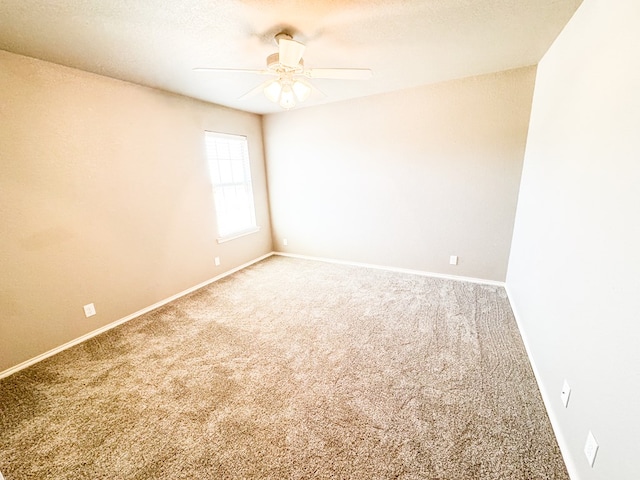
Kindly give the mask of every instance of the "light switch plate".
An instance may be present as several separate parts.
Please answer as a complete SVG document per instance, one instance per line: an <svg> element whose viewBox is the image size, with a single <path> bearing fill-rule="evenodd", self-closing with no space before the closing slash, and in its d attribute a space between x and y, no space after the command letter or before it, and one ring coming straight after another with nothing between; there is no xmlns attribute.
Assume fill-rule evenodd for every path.
<svg viewBox="0 0 640 480"><path fill-rule="evenodd" d="M565 408L567 408L571 391L571 389L566 379L565 378L560 396L563 404Z"/></svg>
<svg viewBox="0 0 640 480"><path fill-rule="evenodd" d="M599 446L596 440L591 431L589 431L584 449L585 455L588 461L590 466L593 467L595 459Z"/></svg>

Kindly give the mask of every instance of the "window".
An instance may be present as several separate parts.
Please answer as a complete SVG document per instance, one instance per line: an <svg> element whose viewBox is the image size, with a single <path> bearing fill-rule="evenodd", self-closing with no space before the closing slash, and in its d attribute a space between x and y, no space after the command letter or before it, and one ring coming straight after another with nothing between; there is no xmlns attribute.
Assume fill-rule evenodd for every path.
<svg viewBox="0 0 640 480"><path fill-rule="evenodd" d="M258 231L256 224L248 148L246 137L234 135L209 132L205 132L206 151L210 174L214 191L214 198L218 231L218 243L241 236Z"/></svg>

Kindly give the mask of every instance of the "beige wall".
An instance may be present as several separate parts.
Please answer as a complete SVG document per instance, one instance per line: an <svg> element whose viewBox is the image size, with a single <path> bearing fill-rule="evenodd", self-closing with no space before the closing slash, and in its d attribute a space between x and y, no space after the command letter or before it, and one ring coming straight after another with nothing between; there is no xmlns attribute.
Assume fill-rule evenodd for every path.
<svg viewBox="0 0 640 480"><path fill-rule="evenodd" d="M345 102L265 116L264 125L274 240L277 250L294 253L501 281L505 278L535 75L535 67L521 69L471 78ZM449 266L449 255L459 255L459 266Z"/></svg>
<svg viewBox="0 0 640 480"><path fill-rule="evenodd" d="M507 281L509 295L515 309L553 421L573 480L640 479L640 308L640 90L640 29L640 3L636 0L586 0L539 65ZM601 445L593 469L588 465L583 450L589 429ZM559 395L565 378L572 388L568 409L562 406Z"/></svg>
<svg viewBox="0 0 640 480"><path fill-rule="evenodd" d="M271 251L271 236L265 177L260 117L0 51L0 221L0 371L15 365ZM204 154L203 133L204 129L248 135L260 232L218 246L211 189ZM82 306L94 301L98 314L85 319ZM222 266L214 267L214 256L221 256Z"/></svg>

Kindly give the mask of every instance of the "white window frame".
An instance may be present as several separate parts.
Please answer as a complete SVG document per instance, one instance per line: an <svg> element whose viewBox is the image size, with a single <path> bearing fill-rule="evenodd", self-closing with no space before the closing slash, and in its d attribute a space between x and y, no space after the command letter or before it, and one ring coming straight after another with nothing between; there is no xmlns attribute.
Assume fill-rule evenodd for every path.
<svg viewBox="0 0 640 480"><path fill-rule="evenodd" d="M255 211L247 136L209 131L205 131L205 148L211 183L213 188L217 230L218 234L217 242L221 243L257 232L259 228L256 223Z"/></svg>

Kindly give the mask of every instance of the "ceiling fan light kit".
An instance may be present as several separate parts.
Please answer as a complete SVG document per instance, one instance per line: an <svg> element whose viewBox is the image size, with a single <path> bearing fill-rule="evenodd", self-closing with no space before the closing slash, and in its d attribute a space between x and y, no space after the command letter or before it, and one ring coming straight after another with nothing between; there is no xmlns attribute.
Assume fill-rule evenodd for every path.
<svg viewBox="0 0 640 480"><path fill-rule="evenodd" d="M297 59L295 56L289 55L289 60L298 60L296 66L292 67L280 61L280 53L271 54L267 59L267 69L279 77L276 80L268 81L264 87L263 92L266 97L271 101L278 104L283 108L288 109L292 108L299 102L305 101L311 95L311 87L307 82L300 78L295 78L296 75L303 75L304 70L302 58ZM301 54L302 49L295 47L297 50L296 55Z"/></svg>
<svg viewBox="0 0 640 480"><path fill-rule="evenodd" d="M312 90L310 85L300 79L280 78L272 81L264 87L263 94L271 101L278 104L283 108L288 109L292 108L299 102L305 101L310 95Z"/></svg>
<svg viewBox="0 0 640 480"><path fill-rule="evenodd" d="M313 90L319 91L307 79L315 78L349 80L363 80L371 77L371 70L367 69L334 68L306 69L302 57L305 49L305 45L294 40L291 35L281 32L276 35L274 39L278 47L278 52L267 56L267 70L262 70L211 68L197 68L198 71L215 71L249 73L276 76L276 80L268 80L240 98L246 98L261 90L267 98L287 110L308 99Z"/></svg>
<svg viewBox="0 0 640 480"><path fill-rule="evenodd" d="M296 96L300 102L305 101L310 96L312 89L310 85L304 81L300 79L293 82L292 88Z"/></svg>
<svg viewBox="0 0 640 480"><path fill-rule="evenodd" d="M278 80L274 80L265 86L263 92L268 99L273 102L276 103L279 101L282 90L282 85Z"/></svg>

